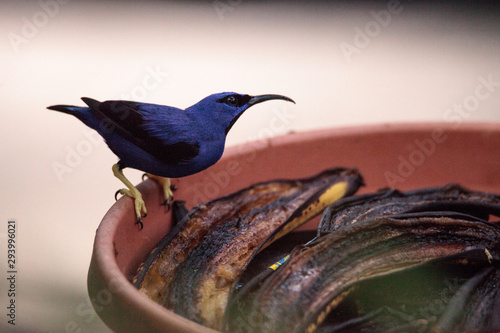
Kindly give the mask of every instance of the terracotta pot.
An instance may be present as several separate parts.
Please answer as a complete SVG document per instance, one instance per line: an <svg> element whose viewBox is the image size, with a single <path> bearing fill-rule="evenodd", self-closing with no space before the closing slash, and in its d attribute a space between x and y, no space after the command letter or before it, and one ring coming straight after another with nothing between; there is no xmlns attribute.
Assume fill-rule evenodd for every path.
<svg viewBox="0 0 500 333"><path fill-rule="evenodd" d="M390 186L405 190L456 182L473 189L500 193L500 124L461 124L427 123L423 124L395 124L333 129L285 135L266 140L228 148L219 162L201 173L172 181L178 188L174 195L177 200L186 200L188 209L199 203L233 192L256 182L279 178L292 178L310 176L333 166L357 167L363 175L367 185L360 192L368 192ZM144 197L149 214L144 220L144 229L139 231L135 223L131 198L122 198L112 206L103 219L97 231L88 277L89 295L98 314L111 329L120 332L208 332L213 331L175 314L150 300L138 292L129 281L142 260L171 227L170 215L160 203L161 197L157 184L149 179L138 186ZM311 229L317 226L317 219L305 225L301 229Z"/></svg>

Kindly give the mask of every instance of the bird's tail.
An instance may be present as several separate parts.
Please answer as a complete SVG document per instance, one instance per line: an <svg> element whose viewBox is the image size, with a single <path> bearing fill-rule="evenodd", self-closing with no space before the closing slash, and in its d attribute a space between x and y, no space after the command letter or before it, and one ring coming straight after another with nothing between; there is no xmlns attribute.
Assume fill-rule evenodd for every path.
<svg viewBox="0 0 500 333"><path fill-rule="evenodd" d="M89 108L84 107L80 107L68 105L54 105L52 106L47 107L47 109L61 112L77 116Z"/></svg>
<svg viewBox="0 0 500 333"><path fill-rule="evenodd" d="M78 119L90 127L96 129L99 127L99 120L92 112L89 107L83 107L68 105L53 105L46 108L48 109L57 111L75 116Z"/></svg>

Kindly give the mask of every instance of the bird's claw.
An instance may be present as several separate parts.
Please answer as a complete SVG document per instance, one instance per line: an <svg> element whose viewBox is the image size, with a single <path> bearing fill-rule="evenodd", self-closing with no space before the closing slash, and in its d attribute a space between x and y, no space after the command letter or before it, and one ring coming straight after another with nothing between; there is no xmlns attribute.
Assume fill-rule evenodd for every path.
<svg viewBox="0 0 500 333"><path fill-rule="evenodd" d="M136 224L137 224L141 225L140 229L141 231L143 227L142 218L144 218L147 216L147 212L146 208L145 203L140 192L135 188L131 189L131 190L123 188L122 188L115 193L115 200L117 200L117 198L118 194L130 196L134 201L134 209L136 214L137 220Z"/></svg>
<svg viewBox="0 0 500 333"><path fill-rule="evenodd" d="M171 201L172 203L174 198L172 190L176 187L174 186L176 185L164 184L163 190L164 194L164 200L162 204L160 204L167 207L166 212L169 212L171 208Z"/></svg>
<svg viewBox="0 0 500 333"><path fill-rule="evenodd" d="M140 226L139 231L143 229L144 225L142 221L142 217L143 218L147 217L147 213L145 210L144 213L141 215L139 215L137 220L135 224L138 224Z"/></svg>
<svg viewBox="0 0 500 333"><path fill-rule="evenodd" d="M163 194L163 201L161 204L162 206L166 206L167 208L166 212L170 211L171 207L171 203L173 200L173 192L176 188L176 186L172 184L171 183L169 178L154 175L152 174L146 173L142 176L144 181L144 177L154 180L159 184L162 190Z"/></svg>
<svg viewBox="0 0 500 333"><path fill-rule="evenodd" d="M124 189L120 189L116 191L114 197L116 202L117 200L118 202L118 196L119 194L123 194L122 190Z"/></svg>
<svg viewBox="0 0 500 333"><path fill-rule="evenodd" d="M142 198L139 193L139 196L136 196L134 202L135 210L138 221L141 222L142 225L142 218L144 218L147 216L147 212L145 204Z"/></svg>
<svg viewBox="0 0 500 333"><path fill-rule="evenodd" d="M137 223L134 223L139 225L139 231L143 229L144 225L143 224L142 219L140 216L139 219L135 222Z"/></svg>
<svg viewBox="0 0 500 333"><path fill-rule="evenodd" d="M166 212L170 211L171 207L171 204L169 199L167 198L165 198L163 202L164 203L161 203L162 206L166 206L167 208Z"/></svg>

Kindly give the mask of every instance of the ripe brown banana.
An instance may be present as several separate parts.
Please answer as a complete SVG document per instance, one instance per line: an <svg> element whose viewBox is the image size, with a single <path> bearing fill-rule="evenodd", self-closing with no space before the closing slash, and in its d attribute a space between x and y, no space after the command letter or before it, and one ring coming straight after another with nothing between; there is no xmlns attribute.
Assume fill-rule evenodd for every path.
<svg viewBox="0 0 500 333"><path fill-rule="evenodd" d="M288 261L279 268L257 290L231 302L225 318L225 331L230 332L313 332L317 330L330 312L336 308L362 281L390 274L449 257L461 255L460 259L467 261L466 253L482 254L479 259L486 264L490 257L498 261L500 257L500 227L485 222L461 220L448 218L433 218L421 217L402 220L389 218L378 218L357 223L341 228L318 239L308 246L299 248L292 252Z"/></svg>
<svg viewBox="0 0 500 333"><path fill-rule="evenodd" d="M435 271L447 267L446 273L457 272L470 278L452 298L446 300L448 305L446 311L420 318L408 316L408 327L401 327L399 331L427 330L442 332L454 329L463 330L470 323L494 324L495 320L500 324L500 317L490 310L500 308L500 300L496 295L500 295L500 227L498 223L487 222L491 215L500 216L500 196L486 193L470 191L455 184L442 187L402 192L390 190L344 198L329 206L324 212L319 228L318 239L293 251L287 261L274 272L250 281L231 296L224 319L224 329L228 332L314 332L329 318L328 328L323 327L325 332L351 332L356 326L361 331L385 331L392 326L382 326L385 319L394 317L394 309L386 306L358 316L346 322L339 322L335 316L341 317L342 310L335 312L341 303L363 304L363 295L377 289L382 279L406 272L415 272L422 267L431 267ZM472 299L465 305L463 300L467 297ZM406 294L412 290L402 288ZM414 304L422 301L411 299ZM396 293L392 298L401 297Z"/></svg>
<svg viewBox="0 0 500 333"><path fill-rule="evenodd" d="M329 206L323 214L318 230L322 234L328 233L346 225L352 224L382 216L389 216L403 218L413 216L444 216L468 219L477 219L488 220L489 214L500 215L500 195L469 190L456 184L449 184L441 187L418 189L405 192L389 189L373 193L344 198Z"/></svg>
<svg viewBox="0 0 500 333"><path fill-rule="evenodd" d="M363 183L362 176L354 169L337 168L325 171L311 178L296 180L278 180L258 184L199 206L190 211L184 220L177 224L149 255L139 269L133 282L140 291L152 299L177 313L197 322L213 328L221 328L222 319L229 294L236 284L240 276L254 255L276 240L321 212L324 208L342 197L354 194Z"/></svg>

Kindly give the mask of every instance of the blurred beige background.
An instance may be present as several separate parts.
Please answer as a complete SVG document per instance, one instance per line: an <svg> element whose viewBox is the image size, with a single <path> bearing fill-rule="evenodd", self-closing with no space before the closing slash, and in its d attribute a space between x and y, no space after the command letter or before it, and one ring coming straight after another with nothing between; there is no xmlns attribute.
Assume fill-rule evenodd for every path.
<svg viewBox="0 0 500 333"><path fill-rule="evenodd" d="M359 2L348 4L341 2L206 1L194 2L101 2L56 0L2 1L0 27L0 143L1 147L0 186L0 331L66 332L73 326L80 332L108 332L91 308L86 291L86 278L95 231L103 215L114 202L113 193L123 185L111 175L111 165L118 160L99 138L75 118L44 109L53 104L83 104L78 98L86 96L98 99L130 99L187 108L212 92L231 91L252 94L277 93L293 97L297 105L270 101L250 109L233 128L228 137L229 145L294 131L365 124L422 121L452 121L458 125L465 121L500 122L500 20L494 8L475 8L470 5L433 5L417 2ZM7 222L10 218L17 220L17 326L6 325L6 262ZM127 170L127 174L134 183L140 182L141 171Z"/></svg>

